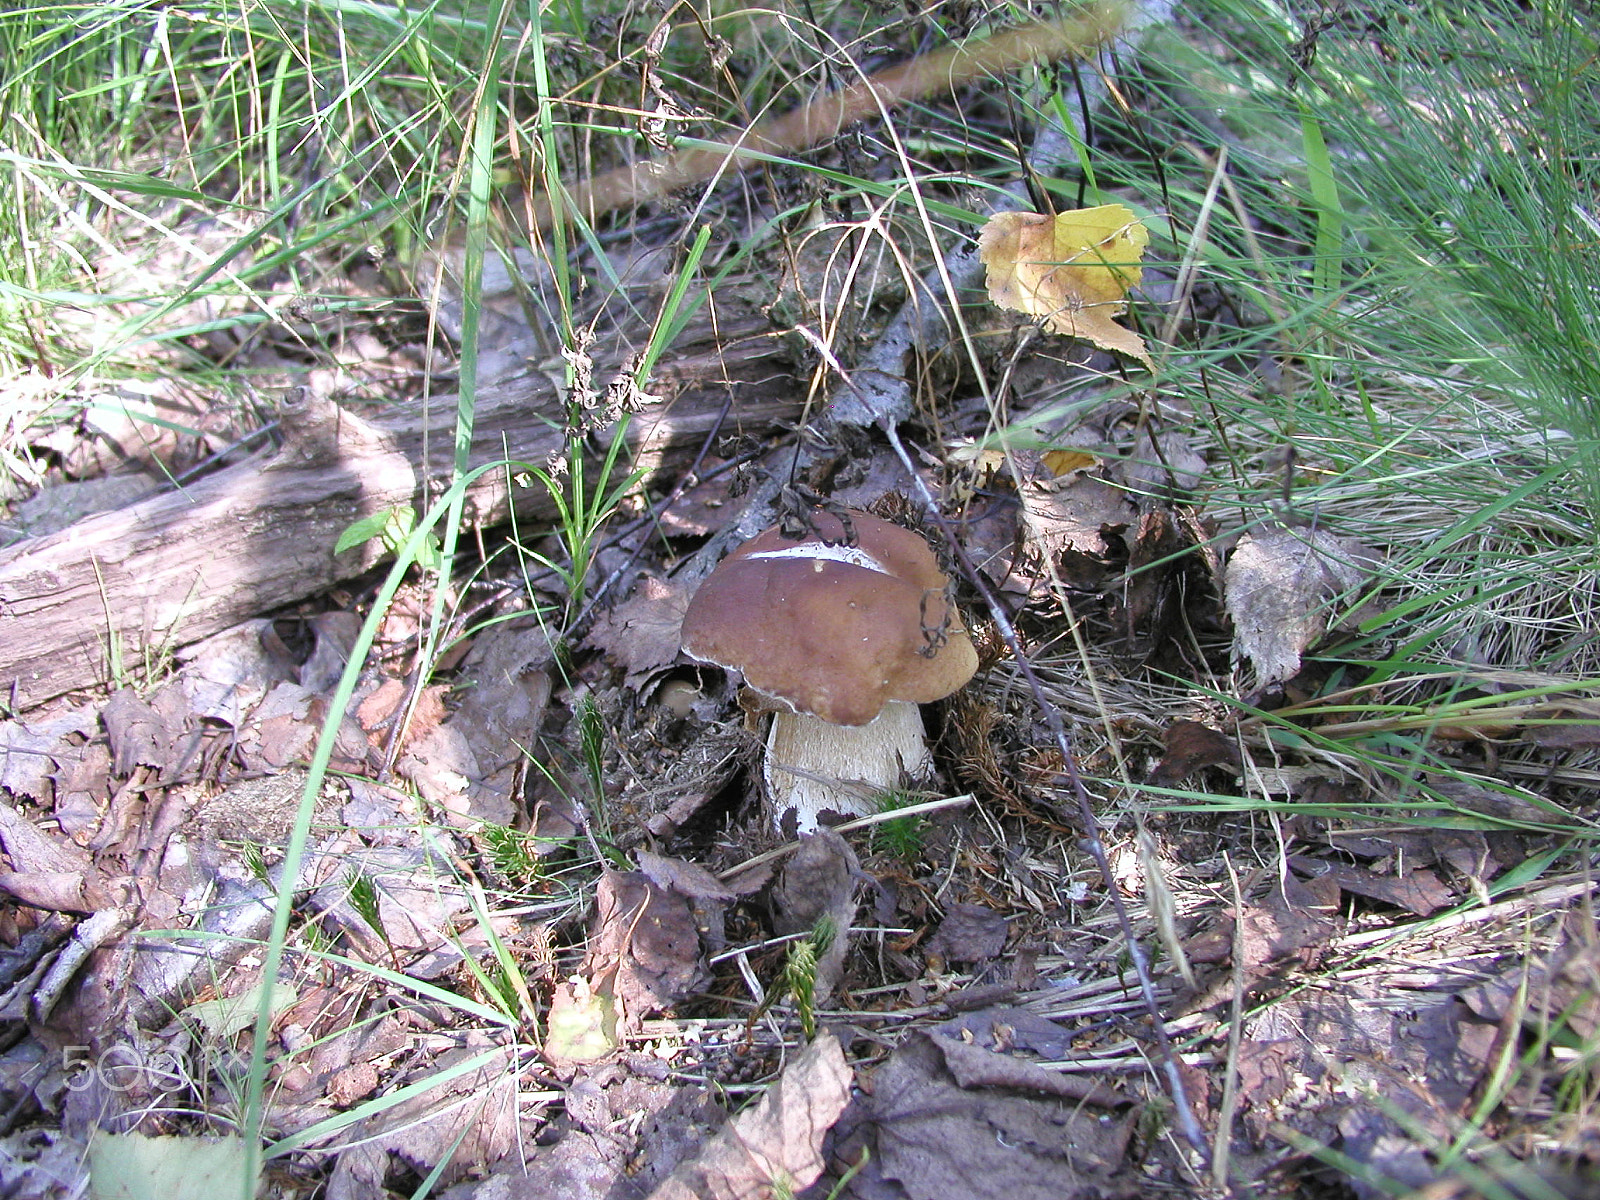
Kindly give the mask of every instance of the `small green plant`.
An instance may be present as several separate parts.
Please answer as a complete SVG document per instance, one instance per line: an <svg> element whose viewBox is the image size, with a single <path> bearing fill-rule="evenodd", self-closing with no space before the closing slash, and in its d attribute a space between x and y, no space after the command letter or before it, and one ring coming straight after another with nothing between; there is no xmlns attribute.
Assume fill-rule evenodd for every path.
<svg viewBox="0 0 1600 1200"><path fill-rule="evenodd" d="M262 844L255 841L245 841L239 847L239 852L246 869L252 878L263 885L272 886L264 851Z"/></svg>
<svg viewBox="0 0 1600 1200"><path fill-rule="evenodd" d="M542 862L536 850L541 840L532 833L497 824L486 822L478 833L484 844L489 858L496 871L509 880L525 884L536 881L542 873Z"/></svg>
<svg viewBox="0 0 1600 1200"><path fill-rule="evenodd" d="M835 940L836 930L831 918L823 916L808 935L793 942L789 949L782 980L782 990L792 997L806 1038L814 1038L816 1033L815 995L816 979L819 962L825 956Z"/></svg>
<svg viewBox="0 0 1600 1200"><path fill-rule="evenodd" d="M320 922L312 920L304 922L300 927L299 932L304 941L306 953L312 957L333 953L336 939L326 931Z"/></svg>
<svg viewBox="0 0 1600 1200"><path fill-rule="evenodd" d="M398 966L398 957L383 923L377 886L372 877L358 868L352 867L346 872L346 898L351 908L382 942L390 957L392 965Z"/></svg>
<svg viewBox="0 0 1600 1200"><path fill-rule="evenodd" d="M596 852L610 859L620 869L630 869L630 863L626 855L616 846L611 832L606 801L605 770L605 755L610 736L602 710L592 695L586 693L578 705L579 750L591 801L590 810L593 814Z"/></svg>
<svg viewBox="0 0 1600 1200"><path fill-rule="evenodd" d="M926 819L920 815L912 815L878 822L870 827L870 844L873 850L909 863L920 857L924 846L927 830ZM880 813L889 813L920 803L922 796L900 789L879 793L876 802Z"/></svg>
<svg viewBox="0 0 1600 1200"><path fill-rule="evenodd" d="M563 550L560 558L527 548L523 549L528 558L556 574L566 594L566 615L570 621L584 606L593 561L600 548L602 529L644 477L643 470L627 471L617 478L625 449L627 424L625 418L612 427L610 440L592 477L587 459L585 434L571 436L566 453L545 467L523 465L518 476L537 481L549 495L557 511L554 535Z"/></svg>
<svg viewBox="0 0 1600 1200"><path fill-rule="evenodd" d="M524 464L513 470L513 480L524 484L535 481L547 492L556 510L554 534L563 551L559 558L528 549L528 557L556 574L565 590L568 620L583 611L593 562L600 547L602 530L647 474L643 468L626 469L631 414L650 400L645 390L657 362L703 299L705 291L691 304L688 297L710 239L710 227L701 227L658 311L646 348L600 393L593 385L594 365L589 353L592 333L568 329L565 335L565 450L545 465ZM570 308L569 298L562 296L563 323ZM604 437L597 454L590 442Z"/></svg>
<svg viewBox="0 0 1600 1200"><path fill-rule="evenodd" d="M593 695L584 695L579 707L579 726L580 746L588 783L597 805L605 793L605 780L604 759L608 738L604 715Z"/></svg>
<svg viewBox="0 0 1600 1200"><path fill-rule="evenodd" d="M539 1024L538 1010L526 978L513 952L494 927L487 898L481 886L474 881L468 884L467 892L478 927L493 952L493 963L486 969L478 963L474 948L458 942L466 967L488 1000L511 1020L520 1023L530 1030L537 1031Z"/></svg>
<svg viewBox="0 0 1600 1200"><path fill-rule="evenodd" d="M379 540L388 554L397 554L415 529L417 514L410 505L398 505L356 520L341 533L335 545L334 553L339 554L372 540ZM422 569L435 574L443 565L441 547L438 537L430 531L425 537L415 560Z"/></svg>
<svg viewBox="0 0 1600 1200"><path fill-rule="evenodd" d="M827 1200L839 1200L854 1178L869 1165L872 1157L870 1147L862 1146L856 1161L849 1166L839 1177L837 1181L829 1192Z"/></svg>
<svg viewBox="0 0 1600 1200"><path fill-rule="evenodd" d="M371 877L358 869L350 868L346 875L346 895L351 907L374 932L383 937L384 932L376 886Z"/></svg>

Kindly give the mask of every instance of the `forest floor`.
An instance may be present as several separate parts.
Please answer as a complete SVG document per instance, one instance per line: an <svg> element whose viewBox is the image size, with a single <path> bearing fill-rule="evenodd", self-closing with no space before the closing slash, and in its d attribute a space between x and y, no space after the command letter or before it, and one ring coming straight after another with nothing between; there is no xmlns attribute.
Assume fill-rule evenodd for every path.
<svg viewBox="0 0 1600 1200"><path fill-rule="evenodd" d="M1594 345L1600 101L1568 68L1593 50L1593 30L1488 5L1475 23L1346 6L1296 18L1238 3L1091 9L1094 26L965 11L696 14L460 14L441 26L380 6L299 29L298 6L146 11L119 33L84 18L85 71L114 99L143 81L104 160L68 140L79 86L5 95L38 144L7 154L23 201L1 241L6 546L0 547L0 894L0 1195L214 1197L221 1187L287 1197L759 1197L1059 1200L1145 1196L1523 1198L1599 1195L1600 932L1594 913L1600 734L1595 441L1577 355ZM821 510L870 512L922 533L939 557L980 659L971 684L924 708L935 770L868 798L867 815L797 839L769 809L762 712L734 676L681 653L682 612L716 560L770 524L805 528ZM315 136L253 143L203 174L194 148L246 42L260 134L289 131L302 93ZM433 82L457 125L421 140L448 159L417 186L386 142L387 176L350 147L425 95ZM991 212L1096 209L1094 230L1010 257L974 248ZM12 60L63 65L27 11L0 21ZM565 177L581 221L537 199ZM1468 219L1495 205L1507 215L1475 242ZM940 56L965 38L999 57Z"/></svg>

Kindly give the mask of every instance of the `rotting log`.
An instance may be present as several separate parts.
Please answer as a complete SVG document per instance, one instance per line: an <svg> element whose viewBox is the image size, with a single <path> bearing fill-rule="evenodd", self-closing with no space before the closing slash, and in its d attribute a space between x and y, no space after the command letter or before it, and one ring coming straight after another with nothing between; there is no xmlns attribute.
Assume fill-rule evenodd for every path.
<svg viewBox="0 0 1600 1200"><path fill-rule="evenodd" d="M307 400L284 406L282 447L119 510L91 516L60 532L0 550L0 684L14 712L72 690L106 684L119 674L137 679L142 666L251 617L294 603L371 567L382 553L374 543L334 555L337 538L353 521L403 503L423 508L424 447L433 479L448 478L457 398L437 395L429 403L402 403L364 420L325 401ZM659 479L683 471L719 420L727 432L763 436L798 417L800 395L777 338L753 326L683 336L650 383L661 399L633 417L628 432L635 464ZM472 459L476 465L508 458L541 466L564 448L560 399L552 381L531 371L480 390L476 403ZM485 527L510 517L537 522L553 516L551 499L542 487L511 487L505 472L489 471L467 496L468 520Z"/></svg>

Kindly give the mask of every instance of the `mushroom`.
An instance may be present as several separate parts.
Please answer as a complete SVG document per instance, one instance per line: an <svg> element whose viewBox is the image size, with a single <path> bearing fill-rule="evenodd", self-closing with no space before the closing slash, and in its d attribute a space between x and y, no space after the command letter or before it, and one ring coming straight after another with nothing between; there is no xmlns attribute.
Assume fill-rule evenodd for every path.
<svg viewBox="0 0 1600 1200"><path fill-rule="evenodd" d="M815 830L824 811L847 817L871 813L873 795L899 785L903 776L926 777L932 765L918 704L942 699L962 687L976 671L977 653L946 593L947 581L926 541L917 533L866 514L851 512L847 523L834 514L817 514L814 532L796 540L773 527L736 549L708 576L687 607L682 630L682 647L691 658L742 673L747 685L776 707L763 772L778 829L803 833Z"/></svg>

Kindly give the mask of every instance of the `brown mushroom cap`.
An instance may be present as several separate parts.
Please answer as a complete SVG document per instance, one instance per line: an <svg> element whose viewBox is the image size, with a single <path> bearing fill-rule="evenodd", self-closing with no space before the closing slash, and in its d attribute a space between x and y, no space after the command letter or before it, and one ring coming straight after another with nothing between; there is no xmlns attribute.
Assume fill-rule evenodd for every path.
<svg viewBox="0 0 1600 1200"><path fill-rule="evenodd" d="M977 658L969 636L945 596L946 579L927 543L918 534L867 514L851 513L857 542L844 546L845 530L837 516L821 513L815 522L821 534L794 541L774 527L730 553L705 581L686 608L681 643L691 658L742 672L750 686L794 708L836 725L863 725L873 720L887 701L932 702L961 688L976 671ZM946 640L929 657L926 630L942 631Z"/></svg>

